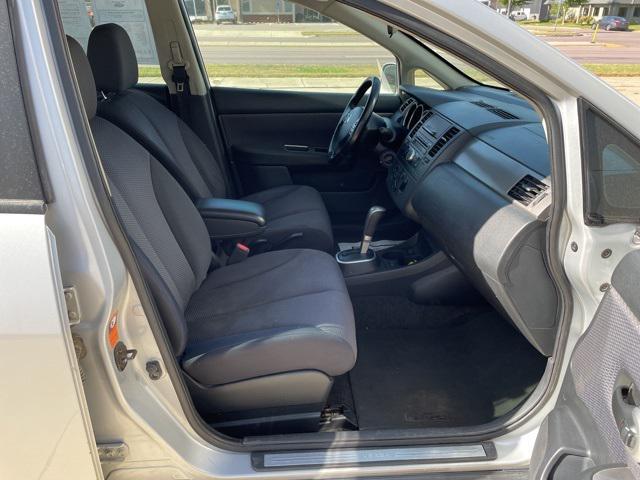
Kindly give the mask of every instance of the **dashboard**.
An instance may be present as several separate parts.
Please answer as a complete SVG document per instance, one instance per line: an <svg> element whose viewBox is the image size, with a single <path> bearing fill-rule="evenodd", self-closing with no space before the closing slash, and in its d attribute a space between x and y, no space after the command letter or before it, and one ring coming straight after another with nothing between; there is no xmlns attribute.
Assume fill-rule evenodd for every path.
<svg viewBox="0 0 640 480"><path fill-rule="evenodd" d="M506 316L541 353L551 356L558 326L558 302L556 289L546 266L546 228L552 197L548 144L542 122L536 111L523 99L509 92L487 87L477 87L456 91L442 91L409 86L402 88L403 104L390 120L406 134L389 166L387 186L395 204L408 216L420 224L487 299Z"/></svg>

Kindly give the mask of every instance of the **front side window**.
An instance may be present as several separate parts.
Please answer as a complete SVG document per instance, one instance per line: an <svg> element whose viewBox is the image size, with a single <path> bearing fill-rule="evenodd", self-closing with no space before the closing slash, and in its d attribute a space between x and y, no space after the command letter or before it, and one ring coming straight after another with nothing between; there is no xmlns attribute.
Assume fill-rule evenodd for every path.
<svg viewBox="0 0 640 480"><path fill-rule="evenodd" d="M239 11L237 25L211 23L194 21L192 25L211 85L225 87L316 92L351 93L361 84L364 78L375 75L383 79L383 93L391 93L396 91L392 80L384 80L383 72L394 70L396 61L393 54L363 35L339 23L333 21L318 11L283 0L242 0L238 2L231 1L230 6L235 11Z"/></svg>

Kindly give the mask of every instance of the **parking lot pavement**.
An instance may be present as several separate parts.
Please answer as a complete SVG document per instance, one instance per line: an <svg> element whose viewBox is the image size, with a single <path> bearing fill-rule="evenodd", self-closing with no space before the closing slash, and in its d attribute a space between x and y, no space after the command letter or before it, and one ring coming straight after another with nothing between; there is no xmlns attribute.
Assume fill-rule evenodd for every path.
<svg viewBox="0 0 640 480"><path fill-rule="evenodd" d="M386 51L362 36L337 24L271 24L229 25L199 24L194 26L206 62L257 64L272 63L279 59L281 63L309 63L326 64L330 62L358 64L367 63L373 58L385 55ZM556 33L552 27L534 28L527 26L534 34L538 31L542 39L580 63L629 64L640 64L640 32L599 32L595 43L591 43L593 33L590 29L568 28L560 27ZM326 56L329 49L334 55Z"/></svg>
<svg viewBox="0 0 640 480"><path fill-rule="evenodd" d="M601 77L602 79L631 100L640 106L640 77Z"/></svg>

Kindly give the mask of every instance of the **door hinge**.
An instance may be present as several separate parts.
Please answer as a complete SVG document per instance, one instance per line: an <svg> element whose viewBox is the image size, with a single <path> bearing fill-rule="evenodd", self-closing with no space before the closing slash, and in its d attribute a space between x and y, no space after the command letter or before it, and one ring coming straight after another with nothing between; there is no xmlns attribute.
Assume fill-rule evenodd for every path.
<svg viewBox="0 0 640 480"><path fill-rule="evenodd" d="M97 446L100 462L121 462L125 460L128 455L129 451L128 446L123 442L115 442L111 443L98 443Z"/></svg>
<svg viewBox="0 0 640 480"><path fill-rule="evenodd" d="M64 297L66 305L68 320L70 325L75 325L79 323L81 319L81 314L79 305L77 292L74 286L64 287Z"/></svg>

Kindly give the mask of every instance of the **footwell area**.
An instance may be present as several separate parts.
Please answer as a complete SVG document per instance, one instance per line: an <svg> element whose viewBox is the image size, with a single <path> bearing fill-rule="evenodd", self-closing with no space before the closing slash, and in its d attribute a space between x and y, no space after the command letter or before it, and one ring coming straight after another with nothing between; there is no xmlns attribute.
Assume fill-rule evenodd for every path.
<svg viewBox="0 0 640 480"><path fill-rule="evenodd" d="M488 422L513 410L530 394L542 376L547 361L509 323L488 306L472 307L418 306L401 297L353 299L357 323L358 359L356 366L349 375L359 430L386 428L456 427L477 425Z"/></svg>

